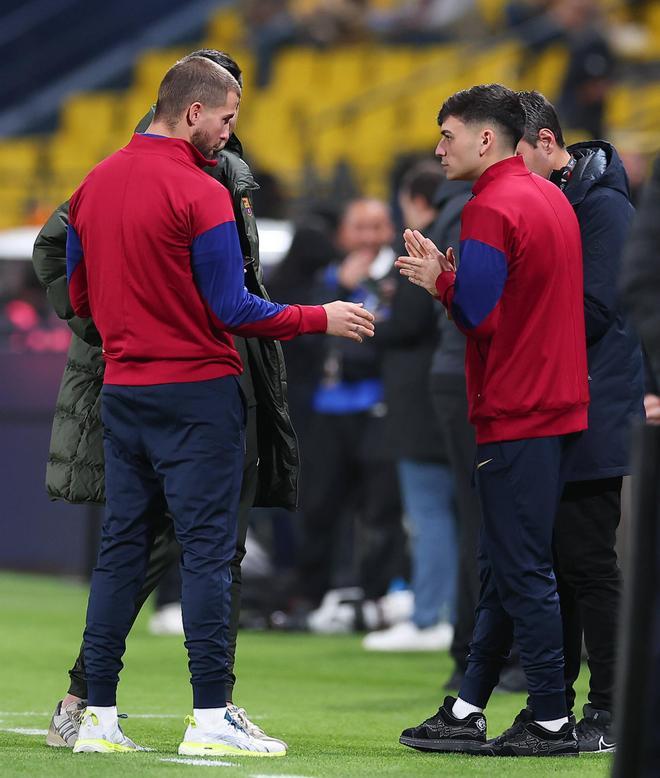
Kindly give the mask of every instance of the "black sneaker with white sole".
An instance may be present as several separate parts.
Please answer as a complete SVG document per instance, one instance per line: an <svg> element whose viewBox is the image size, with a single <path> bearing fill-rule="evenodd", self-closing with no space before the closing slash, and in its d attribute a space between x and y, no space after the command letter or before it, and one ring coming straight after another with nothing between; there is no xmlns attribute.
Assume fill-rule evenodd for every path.
<svg viewBox="0 0 660 778"><path fill-rule="evenodd" d="M402 744L422 751L445 752L455 752L469 754L481 754L482 750L486 744L486 720L483 713L472 713L462 720L453 716L452 711L456 698L447 695L442 706L435 715L426 720L421 724L403 731L398 741Z"/></svg>
<svg viewBox="0 0 660 778"><path fill-rule="evenodd" d="M613 753L616 749L616 743L613 732L611 712L596 709L587 703L583 709L583 717L576 726L576 732L578 739L578 748L581 753Z"/></svg>
<svg viewBox="0 0 660 778"><path fill-rule="evenodd" d="M533 715L530 709L525 708L516 717L511 727L498 737L490 740L484 748L484 753L491 756L537 757L550 756L578 756L578 744L575 728L575 722L573 717L556 732L549 731L533 720Z"/></svg>

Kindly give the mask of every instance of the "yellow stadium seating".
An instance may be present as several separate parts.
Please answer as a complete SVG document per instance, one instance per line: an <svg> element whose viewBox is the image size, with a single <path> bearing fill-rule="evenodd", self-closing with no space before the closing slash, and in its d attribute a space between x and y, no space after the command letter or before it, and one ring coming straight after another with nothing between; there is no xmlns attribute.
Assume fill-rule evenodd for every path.
<svg viewBox="0 0 660 778"><path fill-rule="evenodd" d="M294 194L299 188L305 166L311 163L321 175L329 179L340 161L350 163L361 185L371 194L385 194L391 163L399 153L419 151L432 152L438 140L437 111L448 95L477 83L502 82L514 88L537 89L556 101L568 58L564 46L553 47L536 56L528 56L516 42L480 46L450 43L427 46L390 46L374 42L323 50L309 46L289 46L279 51L273 62L272 79L264 89L255 87L255 55L249 48L243 18L237 5L214 13L200 46L226 50L243 68L244 94L238 131L251 163L280 177ZM137 123L156 100L158 87L166 70L194 46L146 50L136 63L131 87L121 92L98 91L72 95L63 103L58 131L50 138L0 141L0 226L21 221L32 202L46 198L54 206L68 197L94 163L128 142ZM646 150L658 149L657 127L660 122L660 81L648 83L617 81L607 100L606 123L612 132L633 137ZM639 59L660 60L660 3L654 1L641 13L648 44ZM488 27L501 32L505 0L477 0L477 11ZM624 0L603 0L603 9L615 23L626 23L632 18ZM401 5L403 0L374 0L372 7L386 9Z"/></svg>
<svg viewBox="0 0 660 778"><path fill-rule="evenodd" d="M134 67L134 85L139 89L157 94L159 84L167 71L182 57L189 53L189 49L179 48L152 50L142 55Z"/></svg>
<svg viewBox="0 0 660 778"><path fill-rule="evenodd" d="M208 27L206 44L210 47L228 51L234 57L233 50L245 44L245 29L240 14L233 9L225 9L214 14L209 23Z"/></svg>

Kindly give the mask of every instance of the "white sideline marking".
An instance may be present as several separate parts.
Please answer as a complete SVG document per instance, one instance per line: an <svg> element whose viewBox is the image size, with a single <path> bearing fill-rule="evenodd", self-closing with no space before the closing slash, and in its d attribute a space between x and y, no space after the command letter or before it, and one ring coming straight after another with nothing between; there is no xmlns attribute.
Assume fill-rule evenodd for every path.
<svg viewBox="0 0 660 778"><path fill-rule="evenodd" d="M23 711L19 712L0 711L0 717L23 716L52 716L52 712Z"/></svg>
<svg viewBox="0 0 660 778"><path fill-rule="evenodd" d="M185 717L185 712L180 713L128 713L128 719L179 719L183 720ZM7 718L19 716L26 717L52 717L53 711L0 711L0 718ZM250 717L257 721L262 721L268 718L267 714ZM287 775L282 778L290 778Z"/></svg>
<svg viewBox="0 0 660 778"><path fill-rule="evenodd" d="M228 767L235 767L240 766L236 763L226 762L217 760L205 759L199 759L195 758L191 759L175 758L162 758L158 760L161 762L181 764L196 766ZM274 778L271 775L270 778Z"/></svg>
<svg viewBox="0 0 660 778"><path fill-rule="evenodd" d="M18 734L33 736L45 736L49 730L44 729L18 728L9 728L1 727L0 731L11 733Z"/></svg>
<svg viewBox="0 0 660 778"><path fill-rule="evenodd" d="M184 713L177 714L171 713L162 714L150 713L145 713L143 714L129 714L129 718L154 719L176 719L180 718L182 720L186 717ZM32 716L37 717L52 717L52 712L24 711L20 712L0 711L0 717L7 718L19 716L28 717Z"/></svg>

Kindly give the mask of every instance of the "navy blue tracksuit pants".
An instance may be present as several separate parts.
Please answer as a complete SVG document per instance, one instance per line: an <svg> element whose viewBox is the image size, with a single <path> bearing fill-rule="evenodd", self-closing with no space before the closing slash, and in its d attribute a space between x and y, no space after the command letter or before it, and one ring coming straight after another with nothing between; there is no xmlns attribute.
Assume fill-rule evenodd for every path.
<svg viewBox="0 0 660 778"><path fill-rule="evenodd" d="M479 554L481 591L465 677L460 689L460 698L472 704L484 708L498 680L501 669L508 656L514 636L520 650L521 662L527 677L530 702L535 718L541 720L557 719L567 715L564 671L562 625L556 582L553 570L553 527L574 436L556 436L478 445L477 450L477 480L483 515Z"/></svg>
<svg viewBox="0 0 660 778"><path fill-rule="evenodd" d="M193 694L193 708L224 707L226 686L230 681L227 648L230 607L230 563L236 551L237 514L244 455L245 411L238 380L233 376L200 382L141 386L104 386L102 394L106 488L106 510L97 565L93 573L84 639L89 705L107 706L116 705L116 689L127 636L135 614L137 598L145 577L155 526L154 519L163 514L165 503L172 514L176 536L181 546L182 608Z"/></svg>

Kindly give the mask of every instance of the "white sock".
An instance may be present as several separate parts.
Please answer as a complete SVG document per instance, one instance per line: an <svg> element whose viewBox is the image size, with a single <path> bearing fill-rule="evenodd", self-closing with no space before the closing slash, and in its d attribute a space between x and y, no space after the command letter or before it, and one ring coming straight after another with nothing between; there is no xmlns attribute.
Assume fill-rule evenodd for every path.
<svg viewBox="0 0 660 778"><path fill-rule="evenodd" d="M536 720L536 723L540 725L544 728L552 732L558 732L564 724L568 723L568 717L563 717L558 719L550 720L543 720L545 721Z"/></svg>
<svg viewBox="0 0 660 778"><path fill-rule="evenodd" d="M463 700L459 697L455 702L452 709L452 715L456 718L463 719L472 713L479 713L483 712L483 708L475 706Z"/></svg>
<svg viewBox="0 0 660 778"><path fill-rule="evenodd" d="M193 709L193 716L198 727L203 730L208 731L212 731L219 728L225 717L227 710L226 706L221 708L215 708Z"/></svg>
<svg viewBox="0 0 660 778"><path fill-rule="evenodd" d="M118 715L116 706L110 706L106 707L98 706L87 706L87 711L96 715L96 716L103 729L117 721Z"/></svg>

